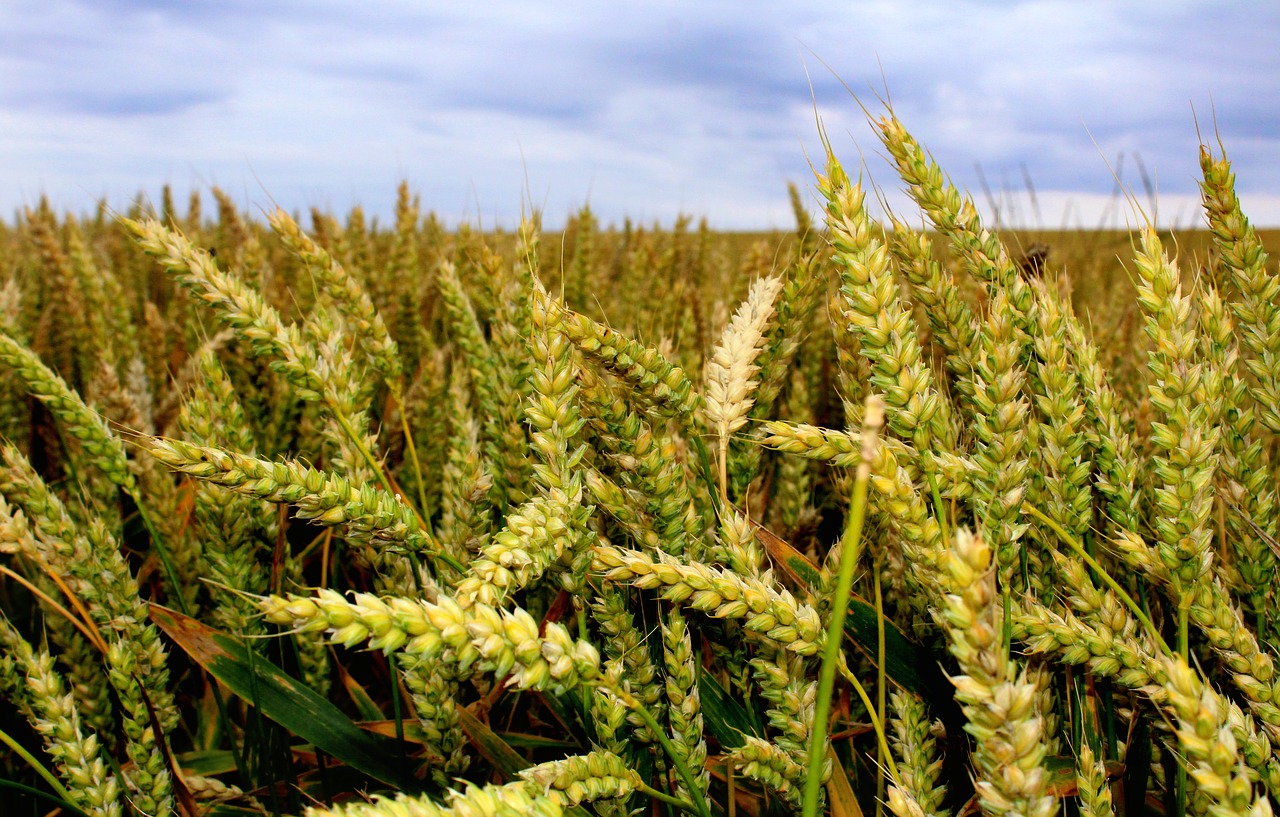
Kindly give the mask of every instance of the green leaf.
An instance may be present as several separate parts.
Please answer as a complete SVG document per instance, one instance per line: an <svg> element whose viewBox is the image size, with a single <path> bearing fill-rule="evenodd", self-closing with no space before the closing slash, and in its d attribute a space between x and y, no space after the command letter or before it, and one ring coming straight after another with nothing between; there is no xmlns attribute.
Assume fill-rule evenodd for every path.
<svg viewBox="0 0 1280 817"><path fill-rule="evenodd" d="M534 765L517 752L486 724L465 707L455 704L460 726L482 755L509 780L516 779L520 771ZM565 810L573 817L590 817L590 813L581 806L575 806Z"/></svg>
<svg viewBox="0 0 1280 817"><path fill-rule="evenodd" d="M857 800L848 775L842 764L838 754L831 751L828 756L832 764L832 774L826 785L826 789L832 817L865 817Z"/></svg>
<svg viewBox="0 0 1280 817"><path fill-rule="evenodd" d="M894 623L886 618L884 622L885 654L884 673L899 686L930 701L953 698L953 690L943 675L934 656L926 649L908 639ZM757 527L756 534L780 570L803 592L812 595L813 588L821 582L821 575L817 567L788 543L762 527ZM848 604L844 630L846 639L876 665L878 656L878 615L875 606L854 594Z"/></svg>
<svg viewBox="0 0 1280 817"><path fill-rule="evenodd" d="M747 711L720 683L718 679L700 665L699 670L698 686L704 721L711 734L722 747L727 750L738 748L743 745L742 734L748 734L763 738L764 736L756 727Z"/></svg>
<svg viewBox="0 0 1280 817"><path fill-rule="evenodd" d="M508 745L514 748L521 748L543 750L551 749L560 750L567 754L577 753L582 750L578 744L570 740L558 739L531 734L508 732L495 733Z"/></svg>
<svg viewBox="0 0 1280 817"><path fill-rule="evenodd" d="M360 683L359 684L342 665L334 661L342 685L359 711L362 719L366 721L381 721L385 716L381 709Z"/></svg>
<svg viewBox="0 0 1280 817"><path fill-rule="evenodd" d="M1124 814L1136 815L1145 813L1149 786L1152 775L1152 744L1150 736L1150 728L1145 717L1135 715L1131 723L1130 730L1126 743L1125 770L1123 774L1123 784Z"/></svg>
<svg viewBox="0 0 1280 817"><path fill-rule="evenodd" d="M785 576L801 590L807 597L812 598L813 588L822 582L821 572L807 557L795 549L787 542L756 523L756 537L765 547L770 556Z"/></svg>
<svg viewBox="0 0 1280 817"><path fill-rule="evenodd" d="M957 746L966 745L963 729L965 720L954 694L954 689L933 654L926 648L908 639L894 623L886 618L883 623L885 655L883 671L888 679L928 702L934 713L943 723L949 738ZM779 569L801 592L812 598L812 589L822 580L818 568L788 543L758 525L755 533ZM845 639L863 654L873 666L878 666L879 615L874 605L855 595L850 596L844 626ZM944 774L953 793L966 790L969 783L965 765L966 752L948 752L945 757Z"/></svg>
<svg viewBox="0 0 1280 817"><path fill-rule="evenodd" d="M576 693L568 693L561 695L554 695L538 693L519 693L523 695L534 695L540 704L546 707L565 731L565 737L581 746L589 746L592 739L583 721L581 706L581 700L576 698Z"/></svg>
<svg viewBox="0 0 1280 817"><path fill-rule="evenodd" d="M903 688L931 700L933 695L940 691L948 698L953 694L952 687L946 683L933 656L926 649L910 641L890 620L884 619L885 656L885 674ZM875 664L878 651L878 616L875 607L855 594L850 597L844 627L846 639L859 649Z"/></svg>
<svg viewBox="0 0 1280 817"><path fill-rule="evenodd" d="M356 724L363 730L388 739L402 740L407 743L421 745L425 744L426 737L420 722L416 720L403 720L399 722L388 719L383 720L361 721ZM401 736L397 736L397 731L401 732Z"/></svg>
<svg viewBox="0 0 1280 817"><path fill-rule="evenodd" d="M459 724L463 730L485 759L509 779L515 778L518 772L532 765L483 722L463 706L456 704L455 708L459 718Z"/></svg>
<svg viewBox="0 0 1280 817"><path fill-rule="evenodd" d="M1041 765L1045 772L1045 794L1060 798L1078 795L1078 762L1074 756L1046 756ZM1124 775L1127 769L1126 764L1108 759L1105 763L1107 781L1113 781Z"/></svg>
<svg viewBox="0 0 1280 817"><path fill-rule="evenodd" d="M211 777L236 771L235 759L230 751L223 749L186 752L175 757L184 772Z"/></svg>
<svg viewBox="0 0 1280 817"><path fill-rule="evenodd" d="M44 800L55 805L59 809L77 817L89 817L81 809L57 796L29 786L7 779L0 779L0 790L8 789L36 798ZM6 802L13 804L11 799L6 798Z"/></svg>
<svg viewBox="0 0 1280 817"><path fill-rule="evenodd" d="M260 712L303 740L372 778L402 791L415 792L422 790L420 784L402 768L406 765L396 743L361 730L335 706L261 656L248 652L238 638L213 629L196 620L153 603L150 607L150 617L171 639L206 670L244 700L258 708Z"/></svg>

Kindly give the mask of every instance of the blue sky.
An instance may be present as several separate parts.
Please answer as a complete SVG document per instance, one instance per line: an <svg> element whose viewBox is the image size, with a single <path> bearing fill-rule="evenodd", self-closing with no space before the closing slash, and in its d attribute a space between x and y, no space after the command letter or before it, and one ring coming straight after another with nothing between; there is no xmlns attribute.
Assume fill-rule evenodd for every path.
<svg viewBox="0 0 1280 817"><path fill-rule="evenodd" d="M530 199L553 227L587 201L605 222L670 220L683 211L723 228L789 227L786 181L812 187L808 159L818 154L815 106L846 166L866 162L868 176L903 208L896 181L846 84L875 112L885 85L903 122L990 216L978 166L1005 222L1077 227L1124 223L1129 211L1113 207L1111 163L1146 203L1135 156L1158 189L1161 222L1196 223L1197 138L1192 106L1206 134L1216 125L1236 166L1246 211L1259 224L1280 224L1280 4L1269 2L903 2L483 3L196 0L189 2L13 0L0 5L0 217L47 195L58 208L87 212L101 196L121 206L140 191L155 200L166 181L181 195L217 184L248 208L321 206L341 214L355 203L386 217L402 178L448 223L513 224ZM1038 216L1025 190L1028 176L1037 192Z"/></svg>

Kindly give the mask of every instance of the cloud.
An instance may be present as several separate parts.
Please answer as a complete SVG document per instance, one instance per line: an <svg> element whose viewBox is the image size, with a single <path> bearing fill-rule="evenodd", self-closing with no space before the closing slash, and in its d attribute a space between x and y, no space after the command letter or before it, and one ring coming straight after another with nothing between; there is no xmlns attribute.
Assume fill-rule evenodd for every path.
<svg viewBox="0 0 1280 817"><path fill-rule="evenodd" d="M14 93L7 101L17 110L37 111L43 109L93 117L124 117L170 115L181 114L224 98L209 92L172 88L134 92L126 89L98 89L92 90L66 89L57 94Z"/></svg>
<svg viewBox="0 0 1280 817"><path fill-rule="evenodd" d="M199 187L215 181L261 202L260 184L287 208L324 202L341 211L358 201L376 212L390 212L396 180L406 175L446 217L471 211L513 222L526 194L547 204L549 224L590 198L599 215L616 222L626 215L668 220L685 210L725 227L785 226L791 218L784 183L810 180L809 160L819 152L815 106L848 164L865 155L873 179L892 190L894 179L848 85L874 114L886 92L905 123L961 185L980 193L978 166L995 192L1023 189L1024 167L1038 191L1095 208L1110 196L1117 155L1130 182L1139 157L1164 194L1194 196L1197 141L1192 105L1205 135L1219 127L1246 194L1280 190L1280 56L1280 11L1244 2L965 2L868 0L857 4L740 2L609 4L499 2L445 7L404 0L377 3L116 0L94 3L58 0L0 6L0 179L0 207L12 207L45 190L62 206L84 209L86 189L124 198L166 182Z"/></svg>
<svg viewBox="0 0 1280 817"><path fill-rule="evenodd" d="M1098 154L1113 158L1119 150L1138 151L1180 189L1191 190L1196 146L1192 104L1204 118L1213 102L1224 133L1246 135L1266 129L1257 122L1275 118L1278 106L1268 101L1259 117L1258 101L1280 99L1280 74L1273 50L1278 18L1250 4L1090 4L1045 2L1013 4L944 3L912 3L909 25L901 3L873 3L861 21L866 40L877 43L877 57L832 63L856 88L877 84L880 64L884 66L896 108L906 123L957 176L972 180L974 162L1015 170L1025 162L1037 180L1051 186L1106 185L1107 174ZM1268 168L1253 182L1274 190L1280 169Z"/></svg>

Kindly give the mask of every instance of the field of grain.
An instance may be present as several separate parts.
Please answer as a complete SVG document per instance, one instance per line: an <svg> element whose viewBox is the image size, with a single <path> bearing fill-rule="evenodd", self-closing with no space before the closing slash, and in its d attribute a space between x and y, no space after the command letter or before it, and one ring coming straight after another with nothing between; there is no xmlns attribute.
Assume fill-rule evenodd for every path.
<svg viewBox="0 0 1280 817"><path fill-rule="evenodd" d="M1239 206L1226 158L1203 150L1205 232L992 233L891 113L876 121L885 151L920 210L883 222L831 152L816 182L794 190L796 231L777 235L716 234L698 223L601 225L586 208L555 233L530 218L513 234L446 229L403 187L394 225L373 223L362 212L248 215L215 189L216 213L200 197L78 218L36 206L0 228L0 793L6 815L484 815L838 815L1268 815L1280 790L1280 679L1275 670L1280 404L1280 278Z"/></svg>

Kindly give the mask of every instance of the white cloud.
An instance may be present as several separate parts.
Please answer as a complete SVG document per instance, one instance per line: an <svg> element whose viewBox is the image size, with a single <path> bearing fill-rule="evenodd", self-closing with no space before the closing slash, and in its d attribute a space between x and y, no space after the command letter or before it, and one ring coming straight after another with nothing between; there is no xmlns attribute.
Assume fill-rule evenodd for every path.
<svg viewBox="0 0 1280 817"><path fill-rule="evenodd" d="M496 2L436 9L416 2L186 3L54 1L0 6L0 213L47 192L58 206L81 210L103 192L121 202L168 181L180 188L217 183L259 204L270 194L287 207L362 205L389 213L397 179L407 176L430 206L449 219L477 211L512 223L520 211L527 176L533 200L546 203L549 224L589 199L604 220L670 218L683 210L725 227L787 226L786 180L809 181L806 159L819 149L812 100L848 164L864 152L878 181L893 187L865 119L832 70L874 109L885 76L898 115L959 183L979 193L977 164L995 189L1021 190L1024 166L1047 203L1055 190L1082 211L1109 198L1113 182L1105 163L1126 152L1126 181L1137 185L1132 156L1140 155L1166 197L1194 196L1197 140L1191 106L1208 129L1211 104L1247 195L1280 190L1280 59L1272 46L1280 33L1280 12L1251 2L928 2L630 4Z"/></svg>

